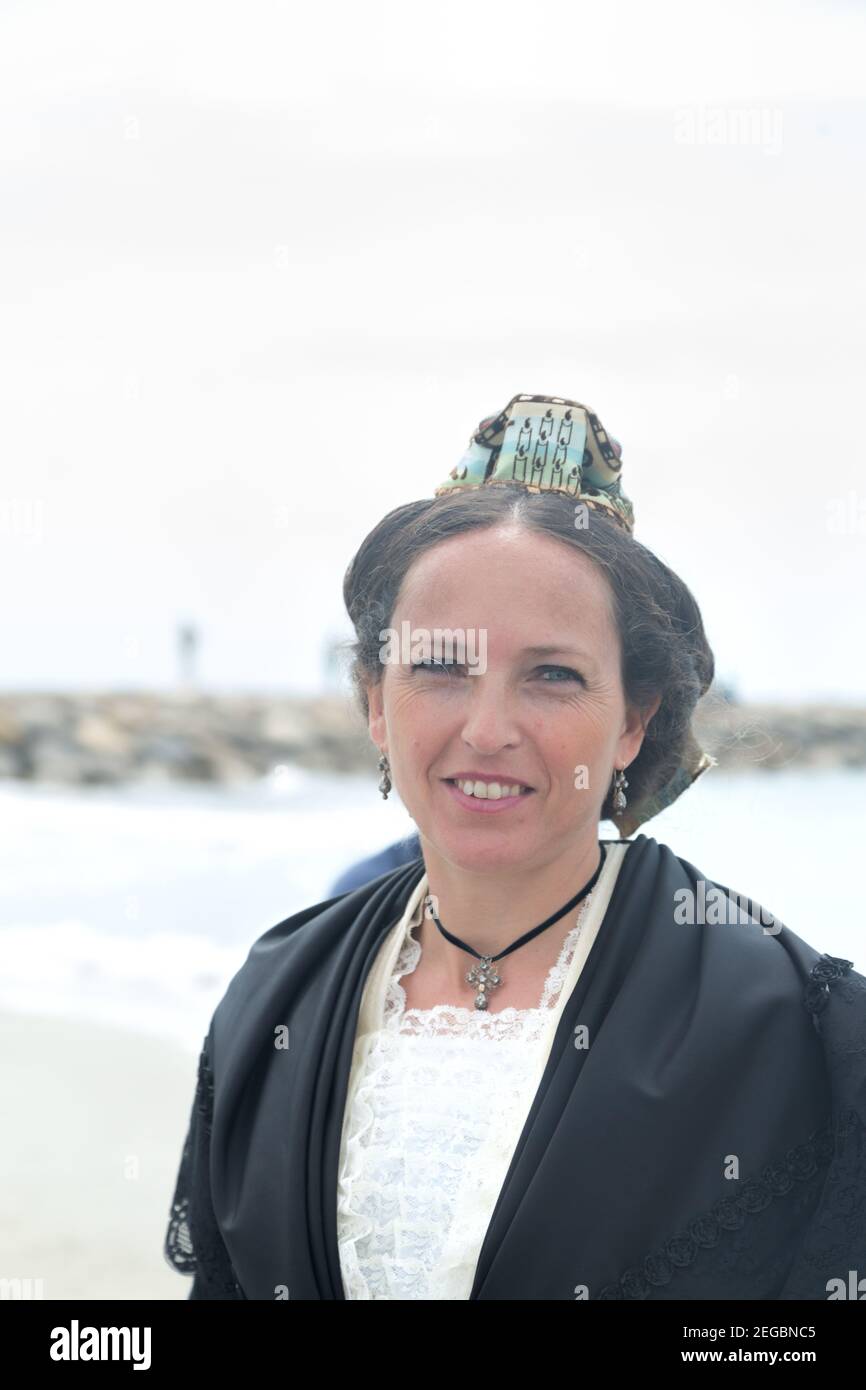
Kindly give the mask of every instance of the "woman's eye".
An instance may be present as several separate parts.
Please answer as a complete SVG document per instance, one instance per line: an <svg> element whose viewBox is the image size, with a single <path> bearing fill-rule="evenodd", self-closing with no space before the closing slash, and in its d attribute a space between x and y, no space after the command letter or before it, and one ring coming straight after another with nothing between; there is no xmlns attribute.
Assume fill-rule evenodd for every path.
<svg viewBox="0 0 866 1390"><path fill-rule="evenodd" d="M575 681L583 683L583 677L573 669L565 667L551 667L540 668L543 675L553 674L561 677L565 677L566 681L555 680L544 682L553 684L558 683L566 683L569 681Z"/></svg>
<svg viewBox="0 0 866 1390"><path fill-rule="evenodd" d="M411 669L414 670L422 669L428 671L442 671L448 673L461 669L458 663L448 663L435 660L430 661L423 661L411 663Z"/></svg>
<svg viewBox="0 0 866 1390"><path fill-rule="evenodd" d="M584 678L572 668L557 666L539 668L540 674L545 677L552 676L553 679L544 680L543 683L553 684L577 682L584 685ZM460 663L434 660L409 663L412 671L421 670L438 673L453 674L464 669Z"/></svg>

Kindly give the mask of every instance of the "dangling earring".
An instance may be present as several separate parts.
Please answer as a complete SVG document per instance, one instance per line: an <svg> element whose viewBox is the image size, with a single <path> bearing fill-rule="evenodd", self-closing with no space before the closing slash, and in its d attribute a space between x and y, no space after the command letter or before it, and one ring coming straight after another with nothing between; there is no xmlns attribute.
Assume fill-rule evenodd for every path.
<svg viewBox="0 0 866 1390"><path fill-rule="evenodd" d="M388 794L392 787L392 783L390 777L390 767L387 754L382 754L379 759L378 766L383 775L378 785L384 799L387 799Z"/></svg>
<svg viewBox="0 0 866 1390"><path fill-rule="evenodd" d="M624 774L624 769L616 769L613 780L613 807L615 811L619 813L626 809L627 801L624 790L629 784Z"/></svg>

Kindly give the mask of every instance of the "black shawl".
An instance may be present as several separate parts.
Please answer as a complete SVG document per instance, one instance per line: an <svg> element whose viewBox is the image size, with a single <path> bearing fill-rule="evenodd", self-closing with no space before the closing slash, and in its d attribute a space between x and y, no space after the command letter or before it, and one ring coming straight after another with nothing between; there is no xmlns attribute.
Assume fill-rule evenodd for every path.
<svg viewBox="0 0 866 1390"><path fill-rule="evenodd" d="M848 961L819 952L784 926L749 898L746 919L683 925L678 890L729 892L652 838L639 834L628 845L609 905L575 988L566 1002L544 1070L481 1247L470 1299L828 1299L831 1280L866 1274L866 981ZM174 1268L195 1275L190 1299L344 1300L337 1243L337 1183L342 1124L362 989L385 935L398 921L425 867L420 859L289 917L258 938L214 1013L201 1055L197 1087L164 1250ZM588 1046L575 1046L578 1025L586 1025Z"/></svg>

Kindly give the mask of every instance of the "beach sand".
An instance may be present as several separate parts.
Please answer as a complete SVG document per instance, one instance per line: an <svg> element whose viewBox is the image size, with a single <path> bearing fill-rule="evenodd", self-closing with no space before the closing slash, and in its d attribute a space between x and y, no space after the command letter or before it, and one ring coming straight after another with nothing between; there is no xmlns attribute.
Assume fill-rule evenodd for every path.
<svg viewBox="0 0 866 1390"><path fill-rule="evenodd" d="M162 1246L195 1088L197 1054L157 1038L83 1022L0 1011L0 1106L4 1120L0 1159L0 1279L41 1280L41 1296L47 1299L187 1299L192 1279L172 1271L162 1255Z"/></svg>

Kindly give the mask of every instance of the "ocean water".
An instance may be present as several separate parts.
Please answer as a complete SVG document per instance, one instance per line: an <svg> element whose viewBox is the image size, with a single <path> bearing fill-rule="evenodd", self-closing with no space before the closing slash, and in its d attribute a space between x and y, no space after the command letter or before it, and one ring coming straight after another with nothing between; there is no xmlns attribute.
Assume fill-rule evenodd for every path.
<svg viewBox="0 0 866 1390"><path fill-rule="evenodd" d="M394 795L383 802L372 778L324 776L288 768L241 790L186 786L70 789L0 780L0 1007L114 1024L173 1039L193 1051L199 1048L214 1008L256 938L289 915L330 896L334 879L345 867L414 831L413 821ZM866 831L866 773L835 770L724 774L713 768L667 811L640 828L713 879L756 900L817 949L850 959L866 974L866 923L855 885ZM600 835L615 836L614 827L605 822Z"/></svg>

